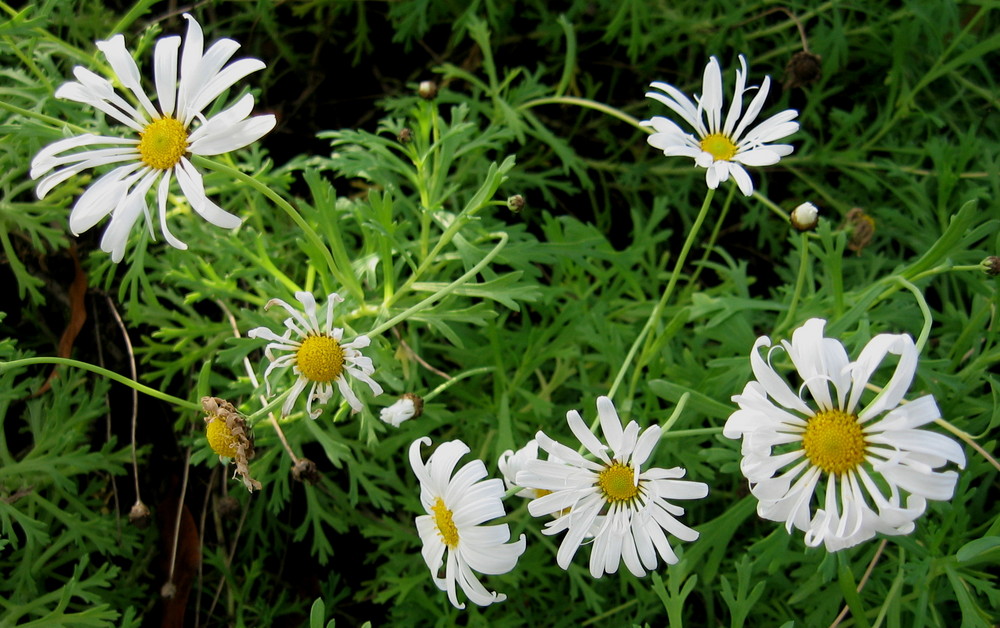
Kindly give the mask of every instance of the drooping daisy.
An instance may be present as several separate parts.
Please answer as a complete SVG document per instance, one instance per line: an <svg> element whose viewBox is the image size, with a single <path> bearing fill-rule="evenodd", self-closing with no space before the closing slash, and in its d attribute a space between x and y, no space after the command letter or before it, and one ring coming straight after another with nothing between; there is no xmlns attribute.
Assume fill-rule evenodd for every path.
<svg viewBox="0 0 1000 628"><path fill-rule="evenodd" d="M729 417L723 432L727 438L743 438L741 468L758 500L758 515L802 530L809 547L823 543L830 552L859 544L879 533L890 535L908 534L926 507L926 500L950 500L958 477L956 471L934 471L952 461L964 468L965 455L958 443L943 435L918 428L940 417L940 412L931 394L900 405L915 375L918 353L910 335L880 334L872 338L852 363L839 340L823 337L826 320L811 319L793 333L791 342L781 342L803 382L798 395L757 351L771 344L766 335L755 342L750 358L756 380L748 383L742 393L732 398L741 407ZM868 383L888 353L900 358L884 389L864 404L861 400ZM799 394L807 389L814 403L807 404ZM811 510L815 494L818 508Z"/></svg>
<svg viewBox="0 0 1000 628"><path fill-rule="evenodd" d="M615 573L622 561L633 575L640 577L657 566L657 553L668 565L678 561L667 539L665 531L682 540L693 542L700 534L676 520L685 510L666 500L704 498L709 491L705 483L679 480L686 474L683 468L643 468L660 437L661 429L656 425L646 428L640 436L638 423L630 421L624 429L614 406L608 397L598 397L597 408L607 447L591 433L576 410L566 413L570 429L597 461L588 460L572 449L554 441L541 432L535 434L539 447L557 460L530 460L517 475L517 485L551 492L528 503L528 510L533 516L558 515L555 520L546 524L543 533L549 535L567 531L557 553L557 564L566 570L585 537L594 536L590 565L591 575L597 579L605 573Z"/></svg>
<svg viewBox="0 0 1000 628"><path fill-rule="evenodd" d="M282 415L289 414L299 394L309 385L307 411L311 418L316 418L322 413L322 408L312 409L313 400L325 405L333 395L334 383L356 413L364 406L351 389L347 379L348 375L367 384L375 396L382 393L382 387L369 376L375 371L372 361L358 350L370 345L370 339L362 334L349 343L342 342L344 329L332 327L334 305L344 300L337 293L331 293L327 299L325 325L320 325L317 315L317 304L312 294L307 292L295 292L296 299L304 306L302 313L281 299L270 299L264 310L278 304L292 316L284 321L287 331L281 337L267 327L259 327L248 331L249 338L262 338L270 341L264 352L270 362L264 374L268 395L271 390L269 376L274 369L292 367L298 378L282 408ZM274 350L291 352L278 357L273 354ZM298 339L291 338L293 333Z"/></svg>
<svg viewBox="0 0 1000 628"><path fill-rule="evenodd" d="M404 422L411 419L417 418L422 414L423 406L423 399L414 393L403 393L396 402L380 411L380 419L384 422L398 428Z"/></svg>
<svg viewBox="0 0 1000 628"><path fill-rule="evenodd" d="M224 463L229 458L237 465L234 476L239 475L248 491L261 490L261 484L250 477L248 463L255 455L252 436L245 420L232 404L220 398L206 396L201 399L203 409L206 413L204 419L206 423L206 436L210 447Z"/></svg>
<svg viewBox="0 0 1000 628"><path fill-rule="evenodd" d="M488 591L479 581L474 572L493 575L507 573L513 569L526 546L525 535L511 543L508 524L485 526L479 524L506 515L501 500L504 492L503 483L500 479L486 479L487 471L481 459L468 462L452 476L458 459L470 451L466 444L458 440L442 443L424 464L420 452L421 445L431 445L431 439L424 437L414 441L409 448L410 464L420 484L420 500L427 514L416 517L415 523L423 545L422 554L437 587L448 594L449 601L457 608L465 608L465 604L458 601L456 583L473 603L482 606L506 600L506 595Z"/></svg>
<svg viewBox="0 0 1000 628"><path fill-rule="evenodd" d="M186 156L222 154L243 147L259 139L276 125L274 115L249 116L255 101L249 93L230 107L207 119L202 113L218 96L248 74L266 67L259 59L245 58L226 65L240 44L224 37L204 51L202 29L196 20L187 13L188 29L178 65L179 35L158 39L154 54L156 106L142 87L141 75L120 34L97 43L122 86L132 95L124 97L117 92L110 81L78 65L73 71L77 79L61 86L54 95L91 106L137 133L132 138L85 134L57 141L42 149L32 161L30 175L34 180L55 169L38 183L36 193L41 199L57 185L84 170L110 164L120 164L93 183L78 198L70 214L70 230L77 235L89 229L110 213L112 218L102 238L101 247L116 263L122 259L130 231L142 213L152 235L153 224L145 198L155 184L160 227L167 242L180 250L187 247L169 231L166 221L167 197L174 177L194 211L213 224L230 230L241 223L238 217L225 211L207 197L202 177Z"/></svg>
<svg viewBox="0 0 1000 628"><path fill-rule="evenodd" d="M753 191L753 183L743 166L766 166L775 164L783 157L792 153L794 149L790 144L768 144L798 131L799 123L791 121L797 117L797 110L786 110L771 117L748 131L762 109L770 87L770 76L766 78L744 114L742 109L744 93L756 88L746 87L747 65L744 56L739 55L742 70L737 70L736 87L724 124L722 119L723 93L721 69L716 57L712 57L704 72L702 95L695 98L696 104L677 88L666 83L655 82L650 85L661 92L647 92L646 96L665 104L695 130L696 136L684 131L674 122L664 117L656 116L641 123L653 128L655 132L647 138L648 143L668 156L685 156L693 158L697 165L707 169L706 177L707 185L713 190L732 175L743 195L750 196Z"/></svg>

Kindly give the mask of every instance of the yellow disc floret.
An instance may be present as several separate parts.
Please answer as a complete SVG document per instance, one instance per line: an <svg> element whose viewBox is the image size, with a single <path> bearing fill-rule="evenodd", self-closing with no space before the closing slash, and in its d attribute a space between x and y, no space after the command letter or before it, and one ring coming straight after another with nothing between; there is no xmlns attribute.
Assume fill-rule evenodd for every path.
<svg viewBox="0 0 1000 628"><path fill-rule="evenodd" d="M188 133L184 126L179 120L169 117L165 117L154 121L147 126L140 133L140 142L138 148L142 162L154 169L166 170L178 164L188 148Z"/></svg>
<svg viewBox="0 0 1000 628"><path fill-rule="evenodd" d="M737 147L730 138L723 134L719 133L713 133L703 138L699 144L702 150L712 155L716 161L728 161L737 153Z"/></svg>
<svg viewBox="0 0 1000 628"><path fill-rule="evenodd" d="M434 515L434 521L442 540L447 547L453 550L457 547L459 540L458 531L453 519L452 511L447 508L442 498L438 497L432 507Z"/></svg>
<svg viewBox="0 0 1000 628"><path fill-rule="evenodd" d="M344 365L344 351L336 339L323 335L311 335L304 339L296 354L297 365L300 372L308 379L314 382L325 383L335 380L342 374Z"/></svg>
<svg viewBox="0 0 1000 628"><path fill-rule="evenodd" d="M624 465L617 461L613 462L598 474L598 484L607 502L624 502L633 500L638 494L639 488L635 481L634 469Z"/></svg>
<svg viewBox="0 0 1000 628"><path fill-rule="evenodd" d="M215 417L215 419L210 421L207 425L207 438L210 446L215 453L222 457L235 458L237 455L237 448L239 445L239 438L231 432L224 419L220 417Z"/></svg>
<svg viewBox="0 0 1000 628"><path fill-rule="evenodd" d="M817 414L808 420L803 437L803 447L806 457L816 466L828 473L839 475L856 468L864 461L866 445L861 425L856 416L839 410L827 410Z"/></svg>

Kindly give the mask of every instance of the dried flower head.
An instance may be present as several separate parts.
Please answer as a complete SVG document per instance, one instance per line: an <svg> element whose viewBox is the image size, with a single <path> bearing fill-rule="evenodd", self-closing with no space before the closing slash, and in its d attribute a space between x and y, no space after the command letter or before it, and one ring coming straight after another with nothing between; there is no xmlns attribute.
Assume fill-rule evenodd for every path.
<svg viewBox="0 0 1000 628"><path fill-rule="evenodd" d="M818 81L822 74L821 57L803 49L792 56L785 68L783 89L787 90L798 88Z"/></svg>
<svg viewBox="0 0 1000 628"><path fill-rule="evenodd" d="M292 475L293 479L299 482L306 482L310 484L315 484L319 479L319 474L315 463L306 458L300 458L294 465L292 469Z"/></svg>
<svg viewBox="0 0 1000 628"><path fill-rule="evenodd" d="M249 429L245 421L232 404L222 399L208 396L201 398L202 406L207 415L204 419L206 423L206 434L210 446L224 463L227 457L236 463L236 471L234 476L239 475L250 493L255 489L260 490L262 485L250 477L248 463L254 456L253 444Z"/></svg>
<svg viewBox="0 0 1000 628"><path fill-rule="evenodd" d="M131 524L135 525L138 528L143 529L149 524L150 518L150 510L141 500L137 500L135 504L131 507L130 512L128 517Z"/></svg>
<svg viewBox="0 0 1000 628"><path fill-rule="evenodd" d="M840 228L847 231L849 235L849 240L847 244L847 248L854 252L859 256L864 247L870 243L875 231L875 221L873 217L867 214L861 208L853 208L846 214L844 222Z"/></svg>

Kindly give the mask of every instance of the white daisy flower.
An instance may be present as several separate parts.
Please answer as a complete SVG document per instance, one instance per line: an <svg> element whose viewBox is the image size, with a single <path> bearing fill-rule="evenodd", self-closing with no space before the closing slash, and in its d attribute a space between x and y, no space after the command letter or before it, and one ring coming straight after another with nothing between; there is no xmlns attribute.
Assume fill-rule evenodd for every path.
<svg viewBox="0 0 1000 628"><path fill-rule="evenodd" d="M697 136L685 132L673 121L658 115L641 123L655 130L647 139L649 145L662 150L666 156L685 156L693 158L698 166L707 169L706 178L708 187L714 189L732 175L743 195L750 196L753 191L753 183L743 166L766 166L778 163L780 158L793 153L793 145L767 143L784 138L798 130L799 123L791 121L797 117L797 110L786 110L747 130L760 113L770 88L770 76L766 78L744 114L742 109L744 94L756 87L746 87L747 65L745 58L739 55L742 70L737 70L736 87L724 124L722 120L723 94L721 68L716 58L712 57L704 72L702 96L695 98L697 105L675 86L660 82L653 82L650 86L662 92L647 92L646 96L663 103L694 128Z"/></svg>
<svg viewBox="0 0 1000 628"><path fill-rule="evenodd" d="M268 396L271 389L269 377L274 369L292 367L298 378L282 408L282 415L288 415L300 393L308 386L307 412L311 418L317 418L322 413L322 408L312 409L313 400L325 405L333 395L333 382L356 413L364 406L351 389L347 379L348 375L367 384L375 396L382 393L382 387L369 376L375 371L372 361L358 350L370 345L370 339L362 334L347 344L343 342L343 329L332 327L334 306L344 299L334 292L327 297L325 324L321 326L317 317L317 305L312 293L296 292L295 297L302 304L304 312L300 312L281 299L270 299L264 310L278 304L292 316L284 321L287 330L281 337L267 327L259 327L248 331L249 338L262 338L270 341L264 352L270 363L264 373ZM291 352L276 358L274 350ZM293 334L299 339L292 339Z"/></svg>
<svg viewBox="0 0 1000 628"><path fill-rule="evenodd" d="M622 560L632 574L640 577L657 566L657 553L669 565L679 560L668 542L665 531L686 542L698 539L699 533L676 520L685 510L666 500L704 498L709 491L705 483L678 480L686 474L683 468L649 468L642 470L661 434L660 426L650 426L639 435L639 425L633 420L623 429L614 405L608 397L598 397L597 404L601 427L609 446L604 445L589 430L578 412L574 410L566 414L571 431L598 461L588 460L572 449L550 439L542 431L535 434L539 447L560 461L530 460L517 475L517 485L552 492L531 501L527 507L532 516L557 515L557 519L545 525L544 534L551 535L568 530L557 552L557 565L566 570L585 537L594 536L590 565L591 575L597 579L605 573L615 573Z"/></svg>
<svg viewBox="0 0 1000 628"><path fill-rule="evenodd" d="M530 461L538 460L538 444L535 439L531 439L521 448L516 451L506 450L498 457L498 466L508 491L518 486L521 490L514 494L520 497L534 499L550 492L521 487L517 484L516 479L518 473L525 468Z"/></svg>
<svg viewBox="0 0 1000 628"><path fill-rule="evenodd" d="M472 460L452 475L459 458L471 451L466 444L458 440L442 443L424 464L420 454L420 445L431 445L431 439L424 437L414 441L409 448L410 464L420 484L420 500L427 514L416 517L415 523L423 545L422 554L437 588L448 593L449 602L462 610L466 605L458 603L456 583L473 603L482 606L506 600L506 595L488 591L479 581L474 571L484 574L503 574L512 570L526 547L525 535L521 535L519 540L509 543L510 532L507 524L484 526L479 524L506 515L501 500L504 493L503 482L498 479L486 479L487 471L482 460ZM445 577L439 577L443 566Z"/></svg>
<svg viewBox="0 0 1000 628"><path fill-rule="evenodd" d="M423 404L423 400L419 396L412 393L404 393L396 402L380 411L380 419L384 422L398 428L403 422L418 417L422 414Z"/></svg>
<svg viewBox="0 0 1000 628"><path fill-rule="evenodd" d="M748 383L742 393L732 398L741 407L729 417L723 432L727 438L743 438L741 468L759 502L757 514L766 519L783 522L790 533L793 526L805 532L807 546L825 545L828 552L854 546L881 533L892 536L911 533L928 500L950 500L958 477L955 471L934 471L951 461L964 468L965 456L960 446L949 437L918 428L940 417L940 412L931 394L900 405L914 377L918 355L910 335L880 334L871 339L853 363L840 341L822 336L826 320L811 319L793 333L791 342L781 342L803 382L814 403L808 405L760 355L757 349L770 346L769 337L756 340L750 358L756 380ZM866 385L888 353L900 358L884 389L865 404L861 401ZM810 506L815 493L818 506L813 514Z"/></svg>
<svg viewBox="0 0 1000 628"><path fill-rule="evenodd" d="M95 44L104 54L118 81L139 104L134 105L115 91L112 82L82 67L73 68L77 80L61 85L55 96L89 105L136 132L132 138L85 134L57 141L42 149L32 161L30 175L34 180L46 174L35 189L40 200L57 185L87 169L112 164L120 164L88 187L75 203L68 222L75 236L92 227L110 213L112 218L102 238L101 247L117 263L123 258L128 236L139 215L144 213L151 236L153 227L145 198L156 183L160 227L167 242L180 250L188 247L171 233L166 225L167 198L174 176L192 208L211 224L229 229L239 226L242 221L207 198L202 177L186 156L191 155L217 155L241 148L259 139L276 125L274 115L248 117L255 101L248 93L232 106L207 119L201 114L221 93L252 72L265 68L263 61L247 57L225 65L240 45L231 39L219 39L204 52L202 28L194 18L187 14L188 30L178 64L179 35L158 39L154 54L156 106L142 87L140 73L120 34ZM81 151L75 149L97 146Z"/></svg>

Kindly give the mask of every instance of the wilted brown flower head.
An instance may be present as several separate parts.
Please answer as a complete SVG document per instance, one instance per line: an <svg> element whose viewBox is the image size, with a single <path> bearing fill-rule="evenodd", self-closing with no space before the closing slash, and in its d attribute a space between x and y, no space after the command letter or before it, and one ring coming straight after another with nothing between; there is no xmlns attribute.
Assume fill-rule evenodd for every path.
<svg viewBox="0 0 1000 628"><path fill-rule="evenodd" d="M234 476L239 475L250 493L255 489L260 490L262 485L249 476L248 461L254 457L253 443L248 427L233 405L222 399L208 396L201 398L202 406L207 415L204 419L206 423L206 433L210 446L223 462L225 458L233 459L237 467Z"/></svg>

